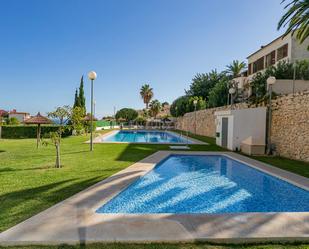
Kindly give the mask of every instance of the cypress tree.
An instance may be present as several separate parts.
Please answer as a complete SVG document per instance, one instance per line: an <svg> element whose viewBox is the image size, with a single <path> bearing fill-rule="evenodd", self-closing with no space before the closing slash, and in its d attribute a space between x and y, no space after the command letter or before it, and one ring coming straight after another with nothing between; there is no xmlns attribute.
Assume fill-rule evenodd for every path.
<svg viewBox="0 0 309 249"><path fill-rule="evenodd" d="M79 95L78 96L78 91L76 88L75 95L73 108L80 106Z"/></svg>
<svg viewBox="0 0 309 249"><path fill-rule="evenodd" d="M80 108L81 106L84 110L86 114L86 106L84 92L84 88L83 75L81 78L79 90L79 96Z"/></svg>

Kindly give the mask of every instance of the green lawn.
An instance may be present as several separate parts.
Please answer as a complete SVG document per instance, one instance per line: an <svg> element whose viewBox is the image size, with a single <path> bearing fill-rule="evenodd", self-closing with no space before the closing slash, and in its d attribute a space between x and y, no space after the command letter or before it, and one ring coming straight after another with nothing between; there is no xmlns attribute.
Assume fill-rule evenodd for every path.
<svg viewBox="0 0 309 249"><path fill-rule="evenodd" d="M267 156L252 156L253 159L261 161L272 165L285 170L290 171L292 172L306 177L309 178L309 163L301 161L293 160L286 158L275 156L277 157Z"/></svg>
<svg viewBox="0 0 309 249"><path fill-rule="evenodd" d="M25 246L7 247L10 249L309 249L309 244L277 244L253 245L255 244L249 245L213 245L202 243L193 244L189 243L169 244L160 244L156 243L148 244L122 244L117 243L113 244L95 244L85 245L71 246L67 245L55 246Z"/></svg>
<svg viewBox="0 0 309 249"><path fill-rule="evenodd" d="M307 162L299 161L277 156L249 156L252 158L259 161L270 164L279 168L298 174L309 178L309 163ZM215 145L215 138L208 137L197 135L190 133L189 132L189 136L208 143L212 145L216 150L218 150L223 149Z"/></svg>
<svg viewBox="0 0 309 249"><path fill-rule="evenodd" d="M79 137L70 137L63 139L61 148L63 168L59 169L54 168L55 150L53 146L43 147L37 150L35 146L35 139L7 140L9 139L0 140L0 232L24 220L64 199L109 176L139 160L159 150L167 150L169 147L165 145L96 144L94 152L89 152L89 144L82 143L89 139L83 135ZM264 245L249 247L213 246L202 244L182 244L176 245L172 244L128 245L101 245L95 245L87 246L87 248L169 248L181 248L185 249L190 248L214 248L212 249L222 248L308 248L308 245L290 246L275 245L268 246ZM309 176L308 172L309 164L296 161L279 158L257 157L256 159L267 162L290 171L307 176ZM213 144L215 139L204 137L191 135L194 137L209 143L211 145L190 145L192 150L204 150L215 151L223 149ZM68 246L58 247L15 247L18 248L53 248L85 248L83 247L72 247Z"/></svg>
<svg viewBox="0 0 309 249"><path fill-rule="evenodd" d="M170 147L166 145L139 145L117 144L96 144L94 152L89 152L89 145L82 143L89 139L84 136L80 137L71 137L63 139L61 148L63 168L59 169L54 168L55 150L53 146L43 147L37 150L35 146L35 139L29 139L12 140L6 139L0 140L0 221L0 232L49 207L58 202L113 174L155 152L158 150L166 150ZM195 150L216 150L220 147L213 145L194 145L190 147Z"/></svg>

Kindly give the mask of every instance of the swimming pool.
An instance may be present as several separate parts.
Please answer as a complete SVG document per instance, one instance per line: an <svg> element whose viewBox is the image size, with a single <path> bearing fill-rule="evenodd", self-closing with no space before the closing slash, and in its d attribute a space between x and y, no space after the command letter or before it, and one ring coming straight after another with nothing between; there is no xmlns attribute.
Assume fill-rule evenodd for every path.
<svg viewBox="0 0 309 249"><path fill-rule="evenodd" d="M184 137L179 134L167 131L158 131L136 130L122 130L120 131L116 131L111 134L101 138L101 142L111 142L134 143L161 143L176 144L180 144L193 143L193 141Z"/></svg>
<svg viewBox="0 0 309 249"><path fill-rule="evenodd" d="M258 170L224 155L171 155L161 162L152 170L140 178L104 205L97 209L96 213L127 213L125 214L151 213L204 214L254 212L309 212L309 192L303 189Z"/></svg>

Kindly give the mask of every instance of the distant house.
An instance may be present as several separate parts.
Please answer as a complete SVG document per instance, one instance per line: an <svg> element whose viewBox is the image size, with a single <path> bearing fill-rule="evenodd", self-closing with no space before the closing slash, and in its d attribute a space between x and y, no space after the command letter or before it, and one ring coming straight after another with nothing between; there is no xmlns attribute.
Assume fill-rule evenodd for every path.
<svg viewBox="0 0 309 249"><path fill-rule="evenodd" d="M170 105L168 104L164 104L161 109L157 116L159 118L164 118L168 116L170 116Z"/></svg>
<svg viewBox="0 0 309 249"><path fill-rule="evenodd" d="M30 113L24 112L19 112L15 110L17 109L13 109L13 110L9 112L9 118L15 117L18 121L19 119L19 122L23 123L26 120L30 118Z"/></svg>
<svg viewBox="0 0 309 249"><path fill-rule="evenodd" d="M8 112L2 109L0 109L0 124L5 123L5 122L4 118L8 116Z"/></svg>
<svg viewBox="0 0 309 249"><path fill-rule="evenodd" d="M309 59L309 51L306 49L309 45L309 38L304 41L303 44L299 44L295 37L290 34L285 37L281 36L267 44L260 47L260 49L251 54L247 57L248 61L248 70L243 72L239 77L234 78L233 81L237 83L239 89L243 90L244 98L251 96L252 91L249 84L252 79L256 73L264 71L267 68L271 66L275 66L281 61L286 61L292 63L299 60ZM285 94L290 93L294 90L299 91L309 90L309 82L301 80L295 82L295 89L293 89L292 84L292 80L278 80L274 86L273 85L273 90L278 94Z"/></svg>
<svg viewBox="0 0 309 249"><path fill-rule="evenodd" d="M2 109L0 109L0 117L3 117L8 116L8 112Z"/></svg>

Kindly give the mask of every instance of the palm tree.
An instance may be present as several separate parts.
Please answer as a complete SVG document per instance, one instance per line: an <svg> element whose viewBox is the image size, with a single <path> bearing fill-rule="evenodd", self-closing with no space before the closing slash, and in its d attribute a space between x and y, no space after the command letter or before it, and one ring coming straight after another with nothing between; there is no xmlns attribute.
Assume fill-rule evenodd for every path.
<svg viewBox="0 0 309 249"><path fill-rule="evenodd" d="M155 100L151 101L149 105L150 107L150 112L153 117L156 118L156 116L157 116L161 109L161 104L158 100Z"/></svg>
<svg viewBox="0 0 309 249"><path fill-rule="evenodd" d="M288 35L291 31L292 32L292 36L297 29L296 38L300 41L298 42L303 43L305 39L309 36L309 1L307 0L293 0L283 8L285 9L289 8L286 13L282 16L278 24L277 30L288 25L288 27L284 34L284 36ZM286 1L287 0L282 0L282 3ZM309 46L307 48L309 51Z"/></svg>
<svg viewBox="0 0 309 249"><path fill-rule="evenodd" d="M234 78L238 77L242 70L246 68L246 64L245 62L241 62L237 60L233 60L233 62L225 67L227 68L226 73L227 73L233 76L233 78Z"/></svg>
<svg viewBox="0 0 309 249"><path fill-rule="evenodd" d="M154 94L153 93L153 89L151 88L149 84L145 84L141 87L140 92L141 97L146 105L146 109L148 109L148 105Z"/></svg>

